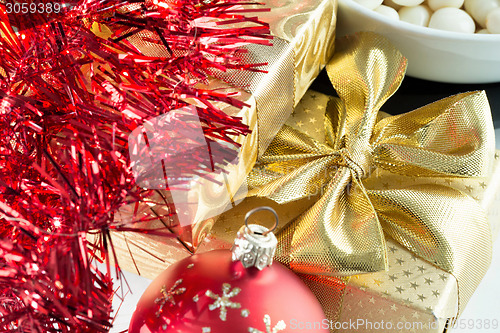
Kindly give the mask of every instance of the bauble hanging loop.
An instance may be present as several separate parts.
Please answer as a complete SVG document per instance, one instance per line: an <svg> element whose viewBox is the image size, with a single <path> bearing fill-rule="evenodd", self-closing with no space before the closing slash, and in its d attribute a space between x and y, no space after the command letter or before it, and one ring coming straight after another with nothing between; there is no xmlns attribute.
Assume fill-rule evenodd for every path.
<svg viewBox="0 0 500 333"><path fill-rule="evenodd" d="M237 234L237 237L232 248L232 260L241 262L245 268L254 267L261 270L272 264L273 258L277 245L277 240L272 231L276 229L278 225L278 214L270 207L265 206L253 209L246 214L245 219L245 225L241 227ZM251 215L261 210L266 210L272 212L275 218L275 223L271 230L263 226L255 224L248 224L248 220Z"/></svg>
<svg viewBox="0 0 500 333"><path fill-rule="evenodd" d="M279 222L279 218L275 210L272 208L268 206L262 206L253 209L248 212L245 216L245 220L244 220L246 228L247 227L249 227L248 222L250 216L259 211L264 211L264 210L272 212L275 218L275 222L272 228L267 230L266 232L261 235L265 236L269 233L274 232L278 226Z"/></svg>

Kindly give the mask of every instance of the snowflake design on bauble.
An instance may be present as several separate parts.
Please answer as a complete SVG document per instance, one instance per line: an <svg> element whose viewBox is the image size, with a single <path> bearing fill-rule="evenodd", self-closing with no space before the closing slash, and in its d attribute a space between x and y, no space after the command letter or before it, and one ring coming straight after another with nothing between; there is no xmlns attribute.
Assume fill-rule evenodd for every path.
<svg viewBox="0 0 500 333"><path fill-rule="evenodd" d="M162 296L154 300L156 304L160 304L160 309L156 312L156 316L159 317L163 309L163 308L167 302L171 304L172 305L177 305L173 296L183 294L186 290L186 288L177 288L183 281L182 279L178 279L174 284L168 291L166 288L166 286L162 286L161 292Z"/></svg>
<svg viewBox="0 0 500 333"><path fill-rule="evenodd" d="M220 314L219 316L222 321L226 321L227 315L227 308L238 309L242 307L240 303L233 302L229 299L239 294L241 290L240 288L235 288L231 290L231 285L228 283L224 283L222 289L223 294L220 296L214 293L210 290L207 290L205 294L209 297L215 300L215 302L209 305L209 310L213 311L218 308L220 308Z"/></svg>

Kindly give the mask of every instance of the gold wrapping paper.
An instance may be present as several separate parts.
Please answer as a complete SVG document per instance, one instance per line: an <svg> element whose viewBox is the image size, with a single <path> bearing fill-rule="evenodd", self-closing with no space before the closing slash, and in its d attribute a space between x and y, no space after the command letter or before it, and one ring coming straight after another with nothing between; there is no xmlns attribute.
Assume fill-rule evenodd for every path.
<svg viewBox="0 0 500 333"><path fill-rule="evenodd" d="M248 45L247 61L251 63L259 63L268 62L266 69L269 73L258 73L235 71L219 74L225 80L247 88L255 97L257 102L259 122L258 126L259 136L259 156L263 153L275 135L284 123L318 74L325 65L333 53L335 36L337 0L304 1L284 0L263 0L263 5L272 11L259 13L259 18L269 24L273 40L273 48L259 45Z"/></svg>
<svg viewBox="0 0 500 333"><path fill-rule="evenodd" d="M343 307L337 322L344 322L350 318L361 318L366 321L377 322L383 321L390 322L395 329L403 324L407 326L395 331L436 332L443 332L447 321L450 325L458 310L458 291L456 281L453 276L441 270L428 262L421 260L394 241L388 240L389 259L390 271L386 272L358 275L351 278L347 286L343 299ZM367 332L374 331L365 325L359 327L359 332ZM337 332L348 332L349 330L338 329Z"/></svg>

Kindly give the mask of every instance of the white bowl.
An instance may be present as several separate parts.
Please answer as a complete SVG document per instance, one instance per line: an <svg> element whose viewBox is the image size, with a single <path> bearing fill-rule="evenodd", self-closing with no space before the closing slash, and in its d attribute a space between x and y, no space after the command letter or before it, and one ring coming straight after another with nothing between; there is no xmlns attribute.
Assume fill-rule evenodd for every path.
<svg viewBox="0 0 500 333"><path fill-rule="evenodd" d="M393 20L366 8L352 0L339 0L339 5L337 27L337 37L361 31L372 31L385 36L397 47L408 60L407 74L416 78L449 83L483 83L500 82L500 34L468 34L445 31L423 27L400 21Z"/></svg>

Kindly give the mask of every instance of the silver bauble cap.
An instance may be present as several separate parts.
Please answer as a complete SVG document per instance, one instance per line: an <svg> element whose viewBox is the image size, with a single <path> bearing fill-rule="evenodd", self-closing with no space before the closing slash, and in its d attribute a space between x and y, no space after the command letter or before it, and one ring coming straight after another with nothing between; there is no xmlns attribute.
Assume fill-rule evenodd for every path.
<svg viewBox="0 0 500 333"><path fill-rule="evenodd" d="M254 267L261 270L272 264L273 258L277 245L277 240L275 236L272 232L276 227L278 223L278 218L276 213L271 207L258 207L248 212L245 218L245 225L241 227L237 234L237 237L232 248L232 260L241 262L245 268ZM255 224L247 224L248 218L254 213L261 210L267 210L272 212L276 219L274 227L270 230L263 226Z"/></svg>

